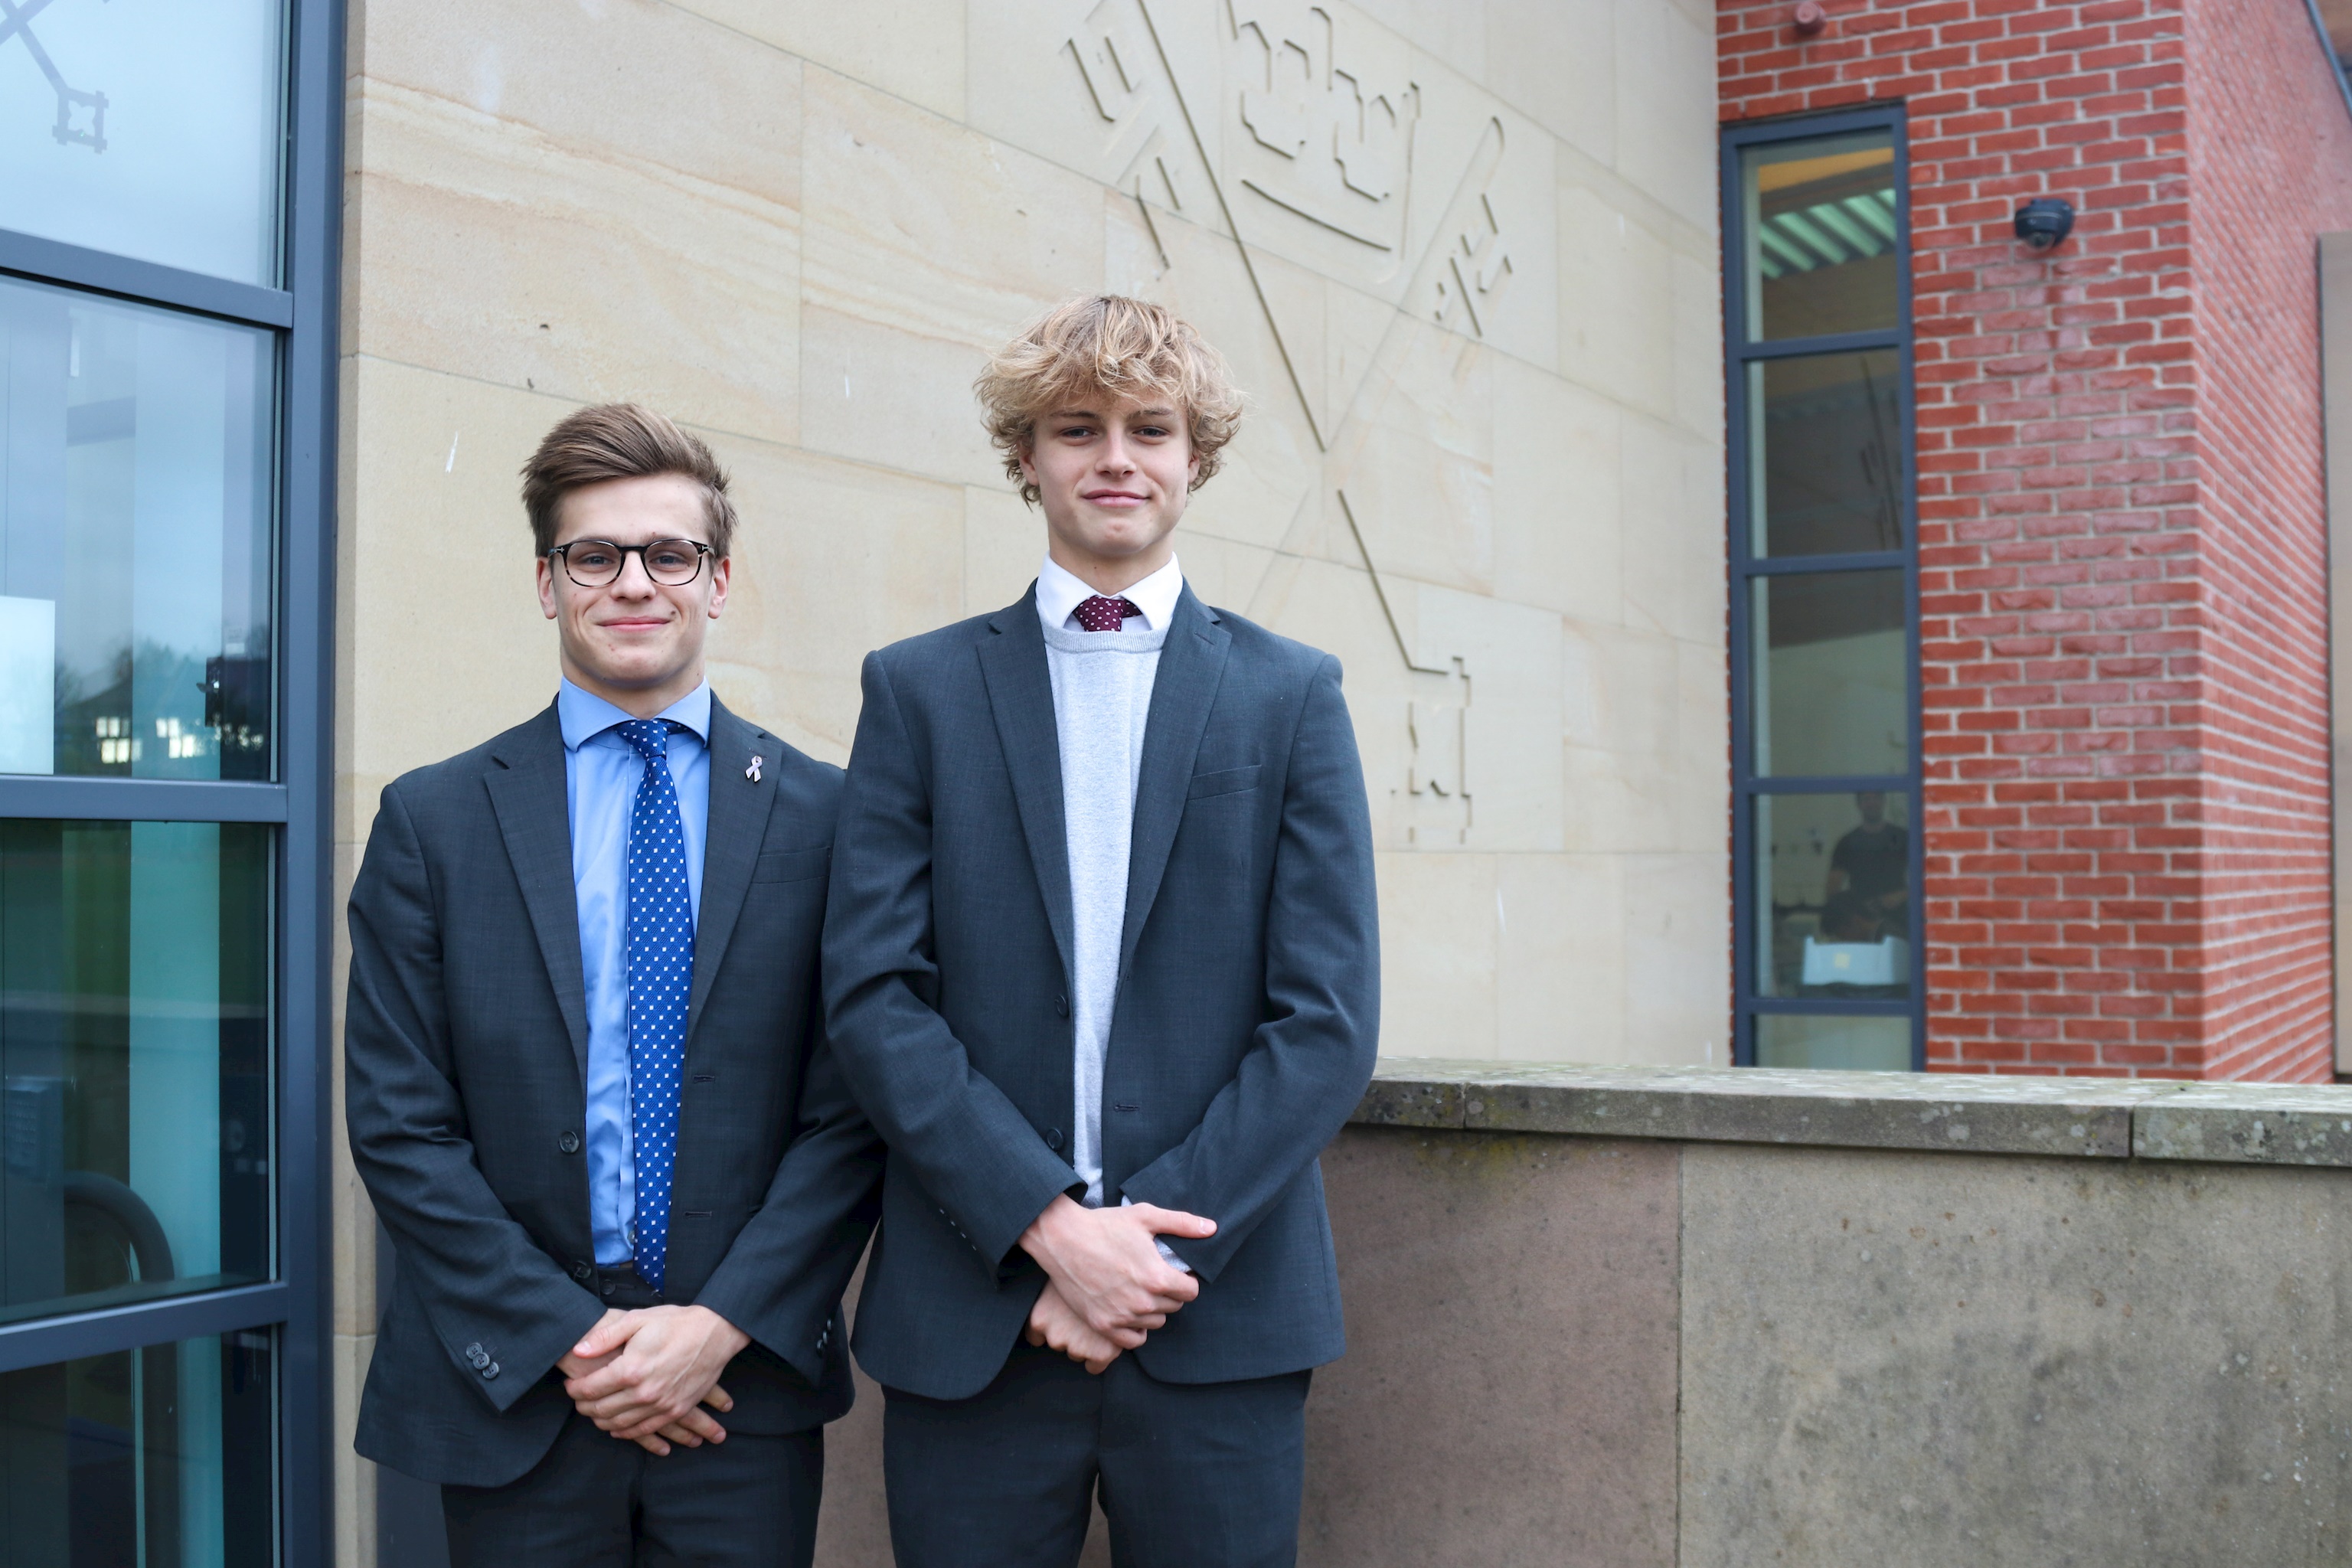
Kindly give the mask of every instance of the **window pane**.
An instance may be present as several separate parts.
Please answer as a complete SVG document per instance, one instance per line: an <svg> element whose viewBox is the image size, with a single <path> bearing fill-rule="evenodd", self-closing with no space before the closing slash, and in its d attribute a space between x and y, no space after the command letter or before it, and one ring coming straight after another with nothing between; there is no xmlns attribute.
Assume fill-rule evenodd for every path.
<svg viewBox="0 0 2352 1568"><path fill-rule="evenodd" d="M1757 1015L1756 1065L1762 1067L1898 1071L1912 1069L1911 1020L1897 1016L1822 1016Z"/></svg>
<svg viewBox="0 0 2352 1568"><path fill-rule="evenodd" d="M279 0L108 0L12 5L18 21L0 40L0 226L249 283L277 284L283 26Z"/></svg>
<svg viewBox="0 0 2352 1568"><path fill-rule="evenodd" d="M265 778L270 776L274 345L268 332L5 279L0 283L0 416L5 416L5 465L0 465L0 772L175 778Z"/></svg>
<svg viewBox="0 0 2352 1568"><path fill-rule="evenodd" d="M271 1275L270 827L263 825L0 820L0 1322L260 1280Z"/></svg>
<svg viewBox="0 0 2352 1568"><path fill-rule="evenodd" d="M147 1347L0 1375L0 1484L7 1497L8 1562L72 1568L268 1568L275 1558L275 1355L272 1333L265 1329Z"/></svg>
<svg viewBox="0 0 2352 1568"><path fill-rule="evenodd" d="M1903 795L1866 792L1856 795L1778 795L1755 796L1757 993L1763 995L1901 999L1910 994L1912 934L1907 799Z"/></svg>
<svg viewBox="0 0 2352 1568"><path fill-rule="evenodd" d="M1747 149L1743 155L1748 321L1751 339L1762 341L1895 327L1897 323L1898 224L1891 131L1878 130L1852 135L1780 142Z"/></svg>
<svg viewBox="0 0 2352 1568"><path fill-rule="evenodd" d="M1893 349L1753 363L1749 366L1751 553L1762 557L1902 550L1904 546L1901 501L1905 477L1897 352Z"/></svg>
<svg viewBox="0 0 2352 1568"><path fill-rule="evenodd" d="M1752 580L1755 772L1767 776L1868 775L1903 773L1908 767L1907 648L1902 571L1893 570L1761 577Z"/></svg>

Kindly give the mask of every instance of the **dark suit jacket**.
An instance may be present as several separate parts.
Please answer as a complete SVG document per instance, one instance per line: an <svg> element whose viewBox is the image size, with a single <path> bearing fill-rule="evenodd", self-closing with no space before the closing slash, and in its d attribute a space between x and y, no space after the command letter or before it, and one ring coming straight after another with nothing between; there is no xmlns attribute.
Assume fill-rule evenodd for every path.
<svg viewBox="0 0 2352 1568"><path fill-rule="evenodd" d="M1372 849L1364 786L1336 659L1202 604L1185 591L1158 662L1136 800L1119 981L1104 1073L1102 1135L1106 1202L1128 1197L1216 1219L1214 1237L1171 1243L1202 1279L1202 1293L1135 1353L1156 1378L1197 1384L1271 1375L1329 1362L1344 1348L1336 1271L1317 1159L1367 1088L1377 1043L1378 958ZM984 1388L1006 1359L1044 1280L1017 1237L1055 1195L1083 1193L1066 1156L1075 1089L1069 973L1071 905L1055 710L1034 590L1020 604L871 654L840 829L824 947L828 1028L845 1071L891 1148L880 1230L862 1289L855 1346L860 1363L883 1384L933 1398L964 1398Z"/></svg>
<svg viewBox="0 0 2352 1568"><path fill-rule="evenodd" d="M396 1283L362 1395L355 1446L362 1455L426 1480L496 1486L521 1475L545 1453L570 1407L553 1364L599 1317L583 1130L587 1035L562 735L554 709L452 760L406 774L387 787L350 901L352 959L346 1027L347 1122L355 1163L396 1249ZM842 775L712 703L708 831L673 1189L666 1300L710 1306L753 1340L720 1380L736 1402L730 1429L782 1433L837 1417L852 1401L837 1304L874 1221L881 1149L835 1067L818 1017L818 948ZM766 759L759 782L745 777L754 752Z"/></svg>

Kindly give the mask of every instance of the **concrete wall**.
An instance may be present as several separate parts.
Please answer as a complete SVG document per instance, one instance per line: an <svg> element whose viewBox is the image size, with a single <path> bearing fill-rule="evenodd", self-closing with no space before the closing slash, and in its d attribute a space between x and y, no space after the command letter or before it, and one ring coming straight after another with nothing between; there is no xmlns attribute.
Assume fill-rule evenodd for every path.
<svg viewBox="0 0 2352 1568"><path fill-rule="evenodd" d="M713 679L723 698L821 758L845 758L866 649L1017 597L1043 544L984 444L967 388L985 350L1043 306L1080 290L1133 290L1187 311L1231 357L1254 405L1225 473L1197 497L1179 544L1203 597L1342 656L1381 837L1391 1049L1696 1062L1726 1053L1725 677L1712 13L1703 0L1377 0L1362 5L1221 0L888 0L846 7L780 0L488 0L467 6L352 0L351 29L340 557L338 863L348 879L384 782L527 717L552 693L553 638L533 605L515 470L549 424L584 401L641 398L704 433L733 472L747 524ZM337 1363L347 1428L374 1327L372 1220L344 1163L338 1190ZM370 1555L367 1478L345 1461L343 1561Z"/></svg>
<svg viewBox="0 0 2352 1568"><path fill-rule="evenodd" d="M2352 1089L2254 1098L2007 1098L1899 1074L1696 1074L1664 1082L1585 1071L1547 1081L1507 1071L1431 1095L1435 1063L1412 1093L1395 1074L1363 1113L1451 1125L1356 1125L1324 1157L1349 1317L1349 1352L1315 1380L1301 1563L1339 1568L1541 1563L1570 1568L1946 1568L1959 1563L2197 1568L2221 1562L2341 1564L2352 1535ZM832 1430L821 1561L830 1568L880 1568L888 1562L877 1500L878 1398ZM1613 1122L1685 1135L1628 1138L1521 1130ZM1972 1151L2070 1147L2071 1154Z"/></svg>

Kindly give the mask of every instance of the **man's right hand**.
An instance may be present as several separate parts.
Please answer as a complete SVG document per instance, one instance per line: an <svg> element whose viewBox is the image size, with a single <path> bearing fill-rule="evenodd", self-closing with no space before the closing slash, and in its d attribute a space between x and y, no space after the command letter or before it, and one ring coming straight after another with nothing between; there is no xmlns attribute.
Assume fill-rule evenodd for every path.
<svg viewBox="0 0 2352 1568"><path fill-rule="evenodd" d="M1203 1239L1216 1232L1213 1220L1142 1204L1087 1209L1065 1195L1057 1195L1024 1233L1019 1243L1044 1268L1066 1304L1089 1329L1122 1350L1140 1347L1148 1332L1164 1326L1168 1316L1197 1297L1200 1286L1194 1277L1166 1263L1154 1242L1160 1235Z"/></svg>
<svg viewBox="0 0 2352 1568"><path fill-rule="evenodd" d="M725 1430L708 1410L698 1406L678 1421L633 1440L656 1456L667 1456L673 1444L690 1447L698 1447L705 1441L724 1441ZM559 1359L557 1365L568 1383L611 1363L625 1347L625 1338L599 1357L584 1358L570 1352ZM608 1309L591 1333L630 1315L618 1309Z"/></svg>

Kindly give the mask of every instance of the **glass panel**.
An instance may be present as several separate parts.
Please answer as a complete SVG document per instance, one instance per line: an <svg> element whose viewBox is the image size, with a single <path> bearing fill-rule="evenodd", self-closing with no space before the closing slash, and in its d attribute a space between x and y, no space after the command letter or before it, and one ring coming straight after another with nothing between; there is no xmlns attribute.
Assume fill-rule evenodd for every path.
<svg viewBox="0 0 2352 1568"><path fill-rule="evenodd" d="M1778 795L1755 796L1758 919L1757 991L1762 995L1902 998L1911 994L1910 863L1906 797L1866 791L1856 795Z"/></svg>
<svg viewBox="0 0 2352 1568"><path fill-rule="evenodd" d="M1897 268L1899 236L1891 131L1883 129L1854 134L1753 146L1742 153L1748 314L1751 339L1764 341L1895 327L1898 321Z"/></svg>
<svg viewBox="0 0 2352 1568"><path fill-rule="evenodd" d="M1912 1069L1911 1021L1906 1016L1800 1016L1757 1015L1756 1065L1760 1067L1902 1071Z"/></svg>
<svg viewBox="0 0 2352 1568"><path fill-rule="evenodd" d="M1893 570L1763 577L1752 579L1755 772L1761 776L1894 775L1908 769L1908 708L1903 572Z"/></svg>
<svg viewBox="0 0 2352 1568"><path fill-rule="evenodd" d="M1904 549L1901 503L1904 481L1899 354L1890 349L1751 363L1748 367L1751 552L1759 557L1889 551Z"/></svg>
<svg viewBox="0 0 2352 1568"><path fill-rule="evenodd" d="M261 1280L271 1274L270 828L266 825L0 820L0 1322Z"/></svg>
<svg viewBox="0 0 2352 1568"><path fill-rule="evenodd" d="M274 344L269 332L0 279L0 772L175 778L265 778L270 775Z"/></svg>
<svg viewBox="0 0 2352 1568"><path fill-rule="evenodd" d="M5 1488L8 1562L58 1568L267 1568L275 1560L275 1355L272 1333L265 1329L149 1347L0 1374L0 1488Z"/></svg>
<svg viewBox="0 0 2352 1568"><path fill-rule="evenodd" d="M283 23L279 0L18 0L0 13L0 226L253 284L277 283Z"/></svg>

